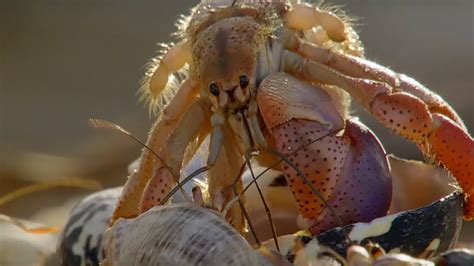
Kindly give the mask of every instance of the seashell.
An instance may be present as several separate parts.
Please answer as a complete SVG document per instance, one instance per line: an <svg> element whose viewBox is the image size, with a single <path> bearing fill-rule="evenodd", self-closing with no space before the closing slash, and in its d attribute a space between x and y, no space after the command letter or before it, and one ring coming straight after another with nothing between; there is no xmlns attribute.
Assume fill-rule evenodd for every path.
<svg viewBox="0 0 474 266"><path fill-rule="evenodd" d="M73 210L60 238L58 252L60 261L62 265L99 265L99 262L105 257L102 250L103 244L103 236L115 206L117 200L122 191L122 187L118 187L100 191L90 195L81 201Z"/></svg>
<svg viewBox="0 0 474 266"><path fill-rule="evenodd" d="M438 167L426 165L420 162L408 161L390 157L394 187L392 202L391 214L375 219L368 223L357 223L335 228L313 237L305 235L293 235L289 236L292 242L298 241L302 242L306 248L311 249L315 246L322 245L329 247L345 257L349 244L345 234L353 241L361 243L368 241L378 244L389 252L404 253L415 257L428 258L454 247L461 229L463 212L463 196L461 192L449 185L451 180L447 174ZM294 259L297 251L290 249L281 254L290 259ZM264 245L272 250L276 250L272 239Z"/></svg>
<svg viewBox="0 0 474 266"><path fill-rule="evenodd" d="M458 237L462 221L462 195L454 187L447 185L452 181L440 168L413 161L406 161L391 157L390 161L394 183L394 190L390 214L367 223L356 223L344 227L351 239L363 242L369 240L380 245L388 251L405 253L417 257L429 257L452 248ZM314 252L316 246L325 246L345 257L347 248L345 234L341 228L335 228L315 237L293 233L301 229L297 222L298 211L288 188L280 172L272 170L258 180L272 213L279 237L278 239L283 256L295 263L296 256L295 241L301 244L299 250L307 259L326 252ZM103 257L100 241L119 194L119 187L116 193L104 191L93 194L82 202L73 212L63 237L61 247L61 254L63 261L72 262L67 265L78 265L83 261L93 262L96 266ZM246 207L260 240L271 240L271 231L263 207L255 189L251 187L246 195ZM81 232L85 235L76 236L75 240L69 236L74 228L85 227ZM270 253L277 251L272 240L265 243ZM244 177L244 183L248 184L252 179L248 172ZM97 246L86 248L87 239ZM254 240L249 233L246 237L251 244ZM99 216L99 208L104 213ZM216 216L214 211L205 210L211 213ZM259 172L256 166L254 172ZM101 208L102 204L109 205ZM180 202L177 198L173 202ZM155 219L160 220L162 215ZM129 223L128 220L120 223ZM97 216L101 219L92 218Z"/></svg>
<svg viewBox="0 0 474 266"><path fill-rule="evenodd" d="M241 235L226 222L218 212L193 204L171 204L173 205L157 206L153 208L134 219L120 219L105 233L105 246L106 260L102 263L106 265L245 265L262 265L265 261L262 256L255 251Z"/></svg>
<svg viewBox="0 0 474 266"><path fill-rule="evenodd" d="M103 237L112 213L122 189L122 187L103 190L90 195L79 203L72 211L60 239L58 254L63 265L97 265L104 259L103 248ZM257 195L255 188L251 188L247 194L251 219L256 221L258 228L259 239L269 239L271 236L271 232L266 221L261 221L263 207L261 202ZM271 200L269 203L273 203L273 207L272 213L276 221L281 228L293 228L296 220L294 218L298 213L295 204L290 201L288 207L282 208L280 202ZM266 198L273 199L279 199L274 194L281 195L282 192L291 196L291 192L287 186L278 186L281 173L277 171L271 170L259 179L260 183L265 188ZM172 197L172 202L183 203L184 199L178 192ZM244 175L244 183L248 184L252 179L249 172ZM129 165L129 172L133 172L136 168L138 160ZM184 189L189 192L193 186L187 185ZM282 231L289 235L295 231ZM187 169L191 173L193 169ZM288 222L292 226L287 226ZM251 235L247 237L251 240Z"/></svg>
<svg viewBox="0 0 474 266"><path fill-rule="evenodd" d="M381 257L374 261L371 265L378 266L432 266L436 265L433 262L421 259L417 259L407 255L403 254L388 254Z"/></svg>
<svg viewBox="0 0 474 266"><path fill-rule="evenodd" d="M431 260L436 263L434 264L437 265L474 265L474 250L464 249L454 249L446 252L440 255L433 259Z"/></svg>

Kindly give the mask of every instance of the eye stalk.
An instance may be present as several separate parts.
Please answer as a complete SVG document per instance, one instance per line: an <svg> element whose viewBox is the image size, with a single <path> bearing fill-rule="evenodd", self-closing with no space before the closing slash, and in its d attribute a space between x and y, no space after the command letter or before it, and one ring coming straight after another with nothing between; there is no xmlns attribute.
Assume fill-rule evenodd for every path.
<svg viewBox="0 0 474 266"><path fill-rule="evenodd" d="M216 96L220 95L219 94L219 85L218 87L217 83L214 82L209 85L209 90L211 93L212 94Z"/></svg>
<svg viewBox="0 0 474 266"><path fill-rule="evenodd" d="M247 87L249 83L249 79L247 75L241 75L239 78L240 86L241 88L245 88Z"/></svg>

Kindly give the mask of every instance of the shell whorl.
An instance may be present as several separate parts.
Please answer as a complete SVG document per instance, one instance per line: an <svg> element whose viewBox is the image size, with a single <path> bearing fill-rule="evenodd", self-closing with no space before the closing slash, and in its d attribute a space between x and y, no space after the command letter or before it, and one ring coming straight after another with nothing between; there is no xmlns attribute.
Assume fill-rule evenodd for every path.
<svg viewBox="0 0 474 266"><path fill-rule="evenodd" d="M106 232L105 241L105 247L106 259L103 265L243 265L262 265L259 255L238 232L233 229L217 212L197 205L189 204L172 204L174 205L158 206L153 208L136 218L127 220L120 219Z"/></svg>

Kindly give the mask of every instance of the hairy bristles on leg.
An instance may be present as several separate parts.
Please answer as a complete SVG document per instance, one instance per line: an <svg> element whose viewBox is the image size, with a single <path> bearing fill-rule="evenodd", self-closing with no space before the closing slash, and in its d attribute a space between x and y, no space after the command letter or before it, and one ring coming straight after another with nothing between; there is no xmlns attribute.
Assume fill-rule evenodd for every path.
<svg viewBox="0 0 474 266"><path fill-rule="evenodd" d="M144 77L142 78L139 92L140 101L145 102L148 106L150 115L155 115L163 109L166 105L175 95L180 85L189 75L188 66L185 65L175 73L164 73L169 74L163 88L157 92L152 92L151 87L152 79L161 63L164 56L173 46L173 44L158 44L162 47L159 51L159 55L151 60L146 66L146 72Z"/></svg>
<svg viewBox="0 0 474 266"><path fill-rule="evenodd" d="M310 42L331 50L335 52L340 52L360 57L364 57L364 49L357 33L354 28L357 26L358 17L348 16L340 5L327 4L324 0L320 1L311 4L321 11L324 12L335 15L340 21L342 21L345 27L345 40L342 42L337 42L330 39L325 30L320 25L304 32L305 37L304 39ZM321 42L321 38L326 40L325 42ZM320 35L326 35L325 37ZM318 41L318 36L320 40Z"/></svg>

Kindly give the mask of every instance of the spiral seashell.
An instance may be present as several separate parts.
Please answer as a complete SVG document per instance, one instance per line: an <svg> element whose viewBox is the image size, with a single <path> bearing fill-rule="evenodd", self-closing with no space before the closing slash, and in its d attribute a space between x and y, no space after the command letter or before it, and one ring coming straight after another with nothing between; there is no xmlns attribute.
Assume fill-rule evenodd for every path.
<svg viewBox="0 0 474 266"><path fill-rule="evenodd" d="M117 199L122 191L122 187L118 187L100 191L90 195L84 199L74 208L66 225L61 235L58 250L61 265L98 265L103 258L103 234L106 229L116 203Z"/></svg>
<svg viewBox="0 0 474 266"><path fill-rule="evenodd" d="M252 248L243 237L228 224L219 213L207 208L191 204L173 204L164 206L157 206L136 218L132 219L120 219L106 232L104 246L106 258L102 265L265 265L263 257Z"/></svg>

